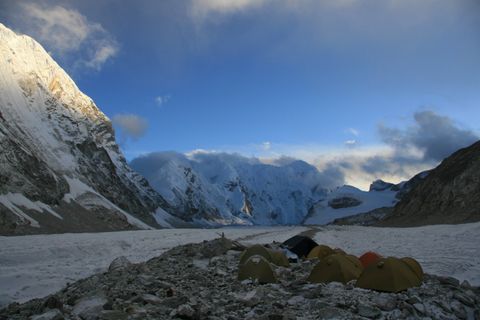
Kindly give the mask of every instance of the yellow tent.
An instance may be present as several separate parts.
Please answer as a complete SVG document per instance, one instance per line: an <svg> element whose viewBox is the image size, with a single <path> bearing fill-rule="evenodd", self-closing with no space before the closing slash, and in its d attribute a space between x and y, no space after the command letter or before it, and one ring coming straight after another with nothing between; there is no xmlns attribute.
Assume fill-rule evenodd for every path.
<svg viewBox="0 0 480 320"><path fill-rule="evenodd" d="M256 280L260 283L276 283L277 281L276 277L270 264L266 259L261 256L256 255L251 257L243 264L239 266L238 276L238 280L242 281L247 279Z"/></svg>
<svg viewBox="0 0 480 320"><path fill-rule="evenodd" d="M400 292L412 287L421 286L422 281L408 264L400 259L392 257L378 259L378 261L369 265L363 272L357 281L356 286L361 288L387 292Z"/></svg>
<svg viewBox="0 0 480 320"><path fill-rule="evenodd" d="M413 270L420 280L424 281L423 280L424 273L422 268L418 261L410 257L403 257L405 258L401 258L401 260L408 264L411 269Z"/></svg>
<svg viewBox="0 0 480 320"><path fill-rule="evenodd" d="M321 259L319 263L312 270L310 275L306 280L310 282L321 283L337 282L346 283L359 277L362 271L361 265L357 264L353 259L346 256L342 254L333 254Z"/></svg>
<svg viewBox="0 0 480 320"><path fill-rule="evenodd" d="M326 257L335 253L334 250L329 247L325 245L318 245L311 250L307 257L307 259L314 259L316 258L321 259Z"/></svg>

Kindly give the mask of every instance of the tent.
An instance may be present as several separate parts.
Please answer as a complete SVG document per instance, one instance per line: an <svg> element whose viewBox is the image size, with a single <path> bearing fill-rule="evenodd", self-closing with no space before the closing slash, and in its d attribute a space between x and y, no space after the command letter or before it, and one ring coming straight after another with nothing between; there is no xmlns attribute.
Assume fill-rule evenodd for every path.
<svg viewBox="0 0 480 320"><path fill-rule="evenodd" d="M321 260L313 269L311 273L307 279L307 281L317 283L322 283L337 282L346 283L350 281L358 278L362 272L361 266L346 256L341 254L333 254Z"/></svg>
<svg viewBox="0 0 480 320"><path fill-rule="evenodd" d="M276 283L277 281L276 277L270 264L265 258L261 256L256 255L251 257L243 264L239 266L238 276L238 280L242 281L247 279L256 280L261 284L268 283Z"/></svg>
<svg viewBox="0 0 480 320"><path fill-rule="evenodd" d="M415 273L419 278L419 279L423 281L424 273L422 268L418 261L410 257L405 257L400 259L409 265L409 266Z"/></svg>
<svg viewBox="0 0 480 320"><path fill-rule="evenodd" d="M354 255L342 254L343 255L353 263L360 269L363 270L364 268L360 260L355 256Z"/></svg>
<svg viewBox="0 0 480 320"><path fill-rule="evenodd" d="M334 250L333 248L334 253L342 254L346 254L347 253L343 250L339 248L335 248Z"/></svg>
<svg viewBox="0 0 480 320"><path fill-rule="evenodd" d="M294 253L300 258L308 257L307 256L311 250L318 245L315 241L308 237L299 235L297 235L283 242L283 246L287 248L289 250Z"/></svg>
<svg viewBox="0 0 480 320"><path fill-rule="evenodd" d="M412 287L421 286L422 281L407 263L400 259L392 257L382 258L371 264L365 269L357 281L356 286L361 288L387 292L400 292Z"/></svg>
<svg viewBox="0 0 480 320"><path fill-rule="evenodd" d="M370 264L374 263L383 257L375 252L369 251L360 256L359 258L364 268L368 267Z"/></svg>
<svg viewBox="0 0 480 320"><path fill-rule="evenodd" d="M261 245L256 244L244 250L240 256L240 264L244 264L250 257L257 255L261 256L267 260L267 261L272 263L278 266L288 267L289 265L288 259L285 254L281 251L274 250L268 249Z"/></svg>
<svg viewBox="0 0 480 320"><path fill-rule="evenodd" d="M244 264L249 258L256 255L261 256L267 260L269 262L273 262L273 260L269 250L263 246L258 244L249 247L241 253L240 258L240 264Z"/></svg>
<svg viewBox="0 0 480 320"><path fill-rule="evenodd" d="M319 245L315 247L309 252L309 253L307 257L309 259L316 259L314 258L322 259L330 255L335 253L334 250L329 247L325 245Z"/></svg>
<svg viewBox="0 0 480 320"><path fill-rule="evenodd" d="M273 263L278 266L287 267L290 265L287 257L284 252L280 251L273 250L269 250L270 254L272 258L272 263Z"/></svg>

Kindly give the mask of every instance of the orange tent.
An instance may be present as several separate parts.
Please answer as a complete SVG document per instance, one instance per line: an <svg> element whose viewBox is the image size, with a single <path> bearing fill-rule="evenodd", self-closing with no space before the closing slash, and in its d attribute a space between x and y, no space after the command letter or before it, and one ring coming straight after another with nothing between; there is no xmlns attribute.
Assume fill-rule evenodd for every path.
<svg viewBox="0 0 480 320"><path fill-rule="evenodd" d="M360 262L361 262L363 267L365 268L369 266L370 264L374 263L381 258L383 257L374 252L370 251L368 251L361 256L359 258Z"/></svg>

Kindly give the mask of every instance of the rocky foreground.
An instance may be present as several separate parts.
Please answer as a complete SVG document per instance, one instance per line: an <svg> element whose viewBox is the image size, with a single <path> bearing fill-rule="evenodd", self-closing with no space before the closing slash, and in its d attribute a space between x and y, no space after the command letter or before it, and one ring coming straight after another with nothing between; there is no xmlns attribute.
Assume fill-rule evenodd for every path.
<svg viewBox="0 0 480 320"><path fill-rule="evenodd" d="M345 285L339 283L313 284L304 281L317 261L304 261L292 264L289 268L275 267L279 283L260 285L249 280L241 282L237 280L238 263L240 252L231 247L223 238L211 241L177 247L144 263L132 264L125 258L118 258L111 263L109 271L70 284L60 292L41 299L35 299L23 304L15 303L0 311L0 319L22 319L45 320L74 319L90 320L97 319L217 319L426 319L480 319L480 288L471 286L466 282L460 284L457 279L426 275L422 286L398 294L382 293L356 288L353 282Z"/></svg>

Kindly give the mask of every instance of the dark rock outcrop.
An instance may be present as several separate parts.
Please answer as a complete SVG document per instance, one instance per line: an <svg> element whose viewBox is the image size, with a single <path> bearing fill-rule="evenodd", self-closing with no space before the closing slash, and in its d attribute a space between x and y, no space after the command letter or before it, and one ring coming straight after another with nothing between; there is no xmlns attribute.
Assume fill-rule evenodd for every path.
<svg viewBox="0 0 480 320"><path fill-rule="evenodd" d="M461 149L449 156L437 167L429 172L425 179L416 184L402 199L395 207L392 213L383 221L378 224L384 226L413 226L433 224L453 224L480 221L480 140L469 147Z"/></svg>

